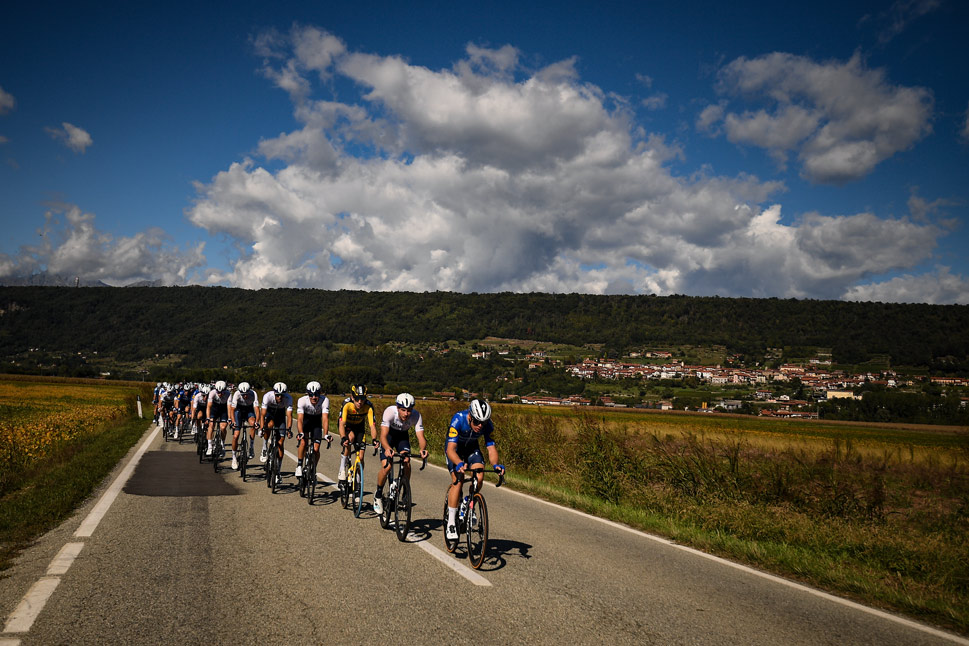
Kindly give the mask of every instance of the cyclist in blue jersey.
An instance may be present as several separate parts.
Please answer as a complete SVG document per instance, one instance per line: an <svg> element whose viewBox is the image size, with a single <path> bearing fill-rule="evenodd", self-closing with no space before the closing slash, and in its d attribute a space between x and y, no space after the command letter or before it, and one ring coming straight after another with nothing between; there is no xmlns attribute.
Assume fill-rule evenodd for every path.
<svg viewBox="0 0 969 646"><path fill-rule="evenodd" d="M461 499L465 472L468 467L477 464L484 465L484 459L479 446L479 438L484 437L489 461L499 473L504 473L505 469L499 462L498 452L492 436L494 426L491 420L491 406L483 399L479 398L472 401L468 409L457 413L451 419L447 436L445 451L447 459L447 464L452 480L448 493L448 521L446 529L446 537L450 540L456 540L458 536L456 519L459 503ZM478 473L479 487L484 473Z"/></svg>

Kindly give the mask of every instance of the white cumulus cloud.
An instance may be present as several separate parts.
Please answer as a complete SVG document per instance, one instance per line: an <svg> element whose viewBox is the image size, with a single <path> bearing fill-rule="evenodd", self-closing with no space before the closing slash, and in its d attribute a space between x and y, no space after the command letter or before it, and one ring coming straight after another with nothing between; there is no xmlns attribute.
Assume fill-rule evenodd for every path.
<svg viewBox="0 0 969 646"><path fill-rule="evenodd" d="M738 58L720 70L718 88L722 94L765 105L757 110L731 111L722 104L706 107L697 120L698 130L719 133L714 127L722 118L723 130L730 141L764 148L782 164L791 152L797 154L803 176L815 183L839 184L865 177L881 162L909 148L931 131L933 95L927 88L893 85L882 70L868 69L857 52L849 61L818 63L805 57L776 52L756 58Z"/></svg>
<svg viewBox="0 0 969 646"><path fill-rule="evenodd" d="M63 122L61 128L46 127L45 130L53 139L63 141L65 145L76 153L84 153L89 146L93 144L93 140L90 134L83 129L67 122Z"/></svg>
<svg viewBox="0 0 969 646"><path fill-rule="evenodd" d="M910 269L927 260L944 230L928 221L880 218L874 214L804 215L785 222L778 198L785 186L748 176L720 177L706 172L687 177L672 173L669 162L682 152L634 122L624 102L581 80L571 58L539 69L525 69L515 48L468 46L464 57L446 69L431 69L409 63L400 56L353 52L332 36L315 28L296 28L287 35L272 33L254 40L265 48L266 75L290 93L300 128L258 143L258 155L197 184L197 198L187 217L211 234L228 236L242 250L228 271L212 273L208 281L251 288L290 286L378 290L529 291L603 293L675 293L836 298L873 277ZM808 132L827 118L790 102L783 111L767 114ZM774 125L762 132L764 142L781 148L792 138ZM331 84L349 80L359 89L356 96L332 96ZM710 128L723 123L723 114L707 114Z"/></svg>
<svg viewBox="0 0 969 646"><path fill-rule="evenodd" d="M50 209L45 215L45 225L39 232L39 244L22 246L16 256L0 254L0 276L22 276L40 272L99 280L112 285L123 285L142 280L160 280L165 284L183 284L194 280L194 271L205 265L204 242L192 248L180 249L174 247L163 230L156 227L129 237L112 235L96 228L94 215L83 211L75 205L60 205Z"/></svg>
<svg viewBox="0 0 969 646"><path fill-rule="evenodd" d="M1 87L0 88L0 115L3 115L13 110L16 104L15 98Z"/></svg>

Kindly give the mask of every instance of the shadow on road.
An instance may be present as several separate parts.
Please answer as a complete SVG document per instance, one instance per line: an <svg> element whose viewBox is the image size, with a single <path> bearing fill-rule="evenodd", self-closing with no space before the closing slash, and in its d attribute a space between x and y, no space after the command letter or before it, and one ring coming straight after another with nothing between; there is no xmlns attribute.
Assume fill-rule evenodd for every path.
<svg viewBox="0 0 969 646"><path fill-rule="evenodd" d="M529 559L533 557L529 552L533 545L517 541L501 539L489 539L487 546L487 552L485 561L479 569L482 571L494 571L502 569L507 563L508 558L514 558Z"/></svg>

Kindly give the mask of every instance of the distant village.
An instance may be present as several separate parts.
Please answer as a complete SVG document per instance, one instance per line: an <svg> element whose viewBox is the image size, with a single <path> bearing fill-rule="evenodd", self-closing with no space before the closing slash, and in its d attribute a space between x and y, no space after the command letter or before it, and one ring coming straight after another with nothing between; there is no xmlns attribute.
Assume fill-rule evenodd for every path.
<svg viewBox="0 0 969 646"><path fill-rule="evenodd" d="M622 379L657 380L680 380L693 377L713 386L743 386L753 389L753 399L764 407L759 410L762 416L801 418L817 418L815 405L818 401L842 398L861 398L853 391L865 385L878 385L888 388L911 387L927 379L902 376L891 370L853 374L833 368L830 359L823 357L812 358L803 364L782 364L775 368L692 365L672 358L672 353L667 351L653 351L629 354L628 359L652 359L655 363L637 363L598 358L587 358L578 363L570 364L546 357L545 353L536 350L527 356L530 368L549 365L563 368L568 375L583 379L618 380ZM579 396L560 397L536 395L521 395L513 397L523 404L554 406L592 406L592 400ZM810 393L812 399L796 400L785 394L774 395L769 384L786 384L797 378L806 393ZM702 412L738 411L744 402L734 399L720 399L697 409ZM945 387L969 387L969 377L927 377L932 383ZM644 408L674 409L672 401L662 400L654 403L637 405ZM627 407L604 395L599 401L602 406ZM488 352L477 352L472 357L485 358ZM962 406L969 405L969 398L962 397ZM667 361L656 364L657 359Z"/></svg>

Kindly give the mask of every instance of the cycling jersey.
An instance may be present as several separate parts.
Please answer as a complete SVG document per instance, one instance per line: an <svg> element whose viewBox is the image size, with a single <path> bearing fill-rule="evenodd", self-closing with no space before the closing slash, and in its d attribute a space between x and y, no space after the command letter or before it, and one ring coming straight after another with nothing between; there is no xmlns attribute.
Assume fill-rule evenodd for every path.
<svg viewBox="0 0 969 646"><path fill-rule="evenodd" d="M417 410L412 410L411 414L406 422L400 419L399 415L399 411L396 405L391 405L384 410L381 423L381 427L389 427L389 434L396 435L402 433L406 435L407 431L412 428L418 433L423 433L424 431L421 414Z"/></svg>
<svg viewBox="0 0 969 646"><path fill-rule="evenodd" d="M192 407L197 410L200 409L205 401L205 395L200 391L194 395L192 402Z"/></svg>
<svg viewBox="0 0 969 646"><path fill-rule="evenodd" d="M345 428L355 432L365 431L365 423L370 424L374 424L374 411L373 404L367 399L358 410L351 398L346 398L340 413L339 418L345 420ZM358 442L361 439L357 438Z"/></svg>
<svg viewBox="0 0 969 646"><path fill-rule="evenodd" d="M229 400L229 405L234 408L239 409L253 410L258 399L258 395L254 390L250 389L245 394L237 390L232 395Z"/></svg>
<svg viewBox="0 0 969 646"><path fill-rule="evenodd" d="M449 444L458 444L460 449L466 446L471 445L478 448L478 439L483 436L486 441L486 447L493 446L495 443L491 436L494 430L494 426L491 420L487 420L477 432L472 429L469 420L470 409L455 414L452 418L449 427L447 442Z"/></svg>
<svg viewBox="0 0 969 646"><path fill-rule="evenodd" d="M273 410L278 409L282 409L286 411L292 411L293 405L292 398L289 393L283 393L277 398L275 391L271 390L264 395L261 406L264 410L269 409Z"/></svg>
<svg viewBox="0 0 969 646"><path fill-rule="evenodd" d="M321 441L324 433L322 422L322 418L323 414L329 414L329 402L328 398L324 396L320 397L316 405L313 404L309 396L302 396L297 403L297 413L303 415L303 433L315 442Z"/></svg>

